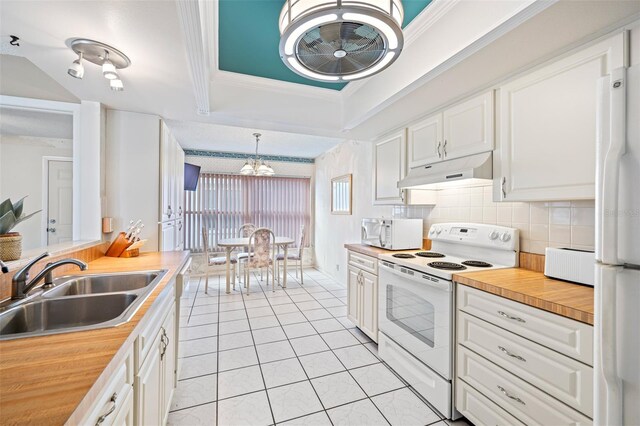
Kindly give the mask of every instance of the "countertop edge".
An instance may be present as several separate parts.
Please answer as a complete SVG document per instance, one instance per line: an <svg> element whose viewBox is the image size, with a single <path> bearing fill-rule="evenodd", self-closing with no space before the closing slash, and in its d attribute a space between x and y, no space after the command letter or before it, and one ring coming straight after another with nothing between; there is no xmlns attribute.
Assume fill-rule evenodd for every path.
<svg viewBox="0 0 640 426"><path fill-rule="evenodd" d="M593 326L594 324L594 315L588 312L547 300L543 298L519 292L463 275L454 274L453 281L486 292L539 309Z"/></svg>
<svg viewBox="0 0 640 426"><path fill-rule="evenodd" d="M141 330L146 324L145 319L149 318L154 311L160 307L156 303L160 294L164 291L168 284L175 280L177 276L189 259L189 255L186 251L182 260L170 276L170 271L167 272L167 276L163 277L164 285L158 284L154 290L148 297L149 299L153 298L153 301L124 342L100 375L96 380L85 396L78 404L67 420L65 421L65 425L78 424L90 409L95 401L89 397L99 394L111 378L111 373L115 372L118 364L124 360L130 348L135 342Z"/></svg>

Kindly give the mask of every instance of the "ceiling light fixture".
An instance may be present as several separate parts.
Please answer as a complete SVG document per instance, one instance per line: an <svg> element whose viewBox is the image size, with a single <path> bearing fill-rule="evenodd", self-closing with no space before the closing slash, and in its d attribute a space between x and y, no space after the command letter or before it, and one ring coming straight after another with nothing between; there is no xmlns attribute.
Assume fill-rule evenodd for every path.
<svg viewBox="0 0 640 426"><path fill-rule="evenodd" d="M131 61L124 53L117 49L104 43L88 39L77 38L67 40L67 46L71 48L78 56L69 68L67 73L76 78L82 79L84 72L82 60L95 64L101 67L103 76L110 81L110 88L114 91L120 91L124 90L124 85L119 75L118 70L124 69L131 65Z"/></svg>
<svg viewBox="0 0 640 426"><path fill-rule="evenodd" d="M83 55L81 51L78 55L78 59L74 60L73 62L68 69L68 74L75 78L80 79L82 79L84 75L84 67L82 64Z"/></svg>
<svg viewBox="0 0 640 426"><path fill-rule="evenodd" d="M243 175L264 176L273 176L275 172L272 167L263 162L261 158L259 158L258 153L258 149L259 139L261 135L260 133L253 133L253 135L256 139L256 149L255 158L247 158L247 160L241 169L239 173Z"/></svg>
<svg viewBox="0 0 640 426"><path fill-rule="evenodd" d="M286 0L279 18L279 26L281 37L279 48L281 58L287 67L298 74L309 79L328 82L345 82L368 77L383 70L397 59L403 47L403 36L401 28L404 12L401 0Z"/></svg>

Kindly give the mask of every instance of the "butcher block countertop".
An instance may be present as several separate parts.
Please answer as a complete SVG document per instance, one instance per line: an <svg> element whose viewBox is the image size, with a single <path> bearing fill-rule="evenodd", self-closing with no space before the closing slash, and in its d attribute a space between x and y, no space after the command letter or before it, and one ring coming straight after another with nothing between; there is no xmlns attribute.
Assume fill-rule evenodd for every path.
<svg viewBox="0 0 640 426"><path fill-rule="evenodd" d="M90 262L86 273L119 272L162 269L169 270L130 321L117 327L11 340L0 342L0 422L4 425L30 424L45 425L60 425L66 422L73 423L76 416L89 408L97 392L107 383L114 368L121 362L139 332L137 326L153 304L155 300L181 269L189 257L189 252L166 252L162 253L145 253L136 258L119 258L103 257Z"/></svg>
<svg viewBox="0 0 640 426"><path fill-rule="evenodd" d="M474 272L454 274L453 280L461 284L476 288L502 297L588 324L593 325L594 321L594 291L592 287L547 278L543 273L519 268L511 268Z"/></svg>

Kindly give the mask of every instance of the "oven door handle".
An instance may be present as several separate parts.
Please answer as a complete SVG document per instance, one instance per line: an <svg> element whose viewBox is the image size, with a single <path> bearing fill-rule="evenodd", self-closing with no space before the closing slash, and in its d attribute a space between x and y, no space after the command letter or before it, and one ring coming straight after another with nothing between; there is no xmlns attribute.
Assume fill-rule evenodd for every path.
<svg viewBox="0 0 640 426"><path fill-rule="evenodd" d="M439 281L432 281L429 279L421 277L428 274L422 274L424 273L415 270L413 275L399 271L392 267L390 267L381 262L380 267L385 271L391 273L400 277L406 279L416 282L422 285L426 285L437 289L442 291L451 292L452 288L451 282L442 280L435 278Z"/></svg>

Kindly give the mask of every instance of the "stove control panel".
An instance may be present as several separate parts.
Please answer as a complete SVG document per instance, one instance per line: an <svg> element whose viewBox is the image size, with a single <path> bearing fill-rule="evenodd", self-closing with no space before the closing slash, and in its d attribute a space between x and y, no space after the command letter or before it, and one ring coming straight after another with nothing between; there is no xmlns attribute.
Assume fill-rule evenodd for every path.
<svg viewBox="0 0 640 426"><path fill-rule="evenodd" d="M498 248L502 250L519 250L519 232L517 229L487 224L455 223L442 223L432 225L427 236L434 241L446 241L482 247L489 247Z"/></svg>

